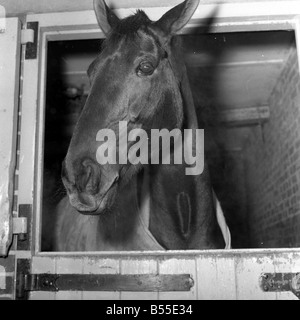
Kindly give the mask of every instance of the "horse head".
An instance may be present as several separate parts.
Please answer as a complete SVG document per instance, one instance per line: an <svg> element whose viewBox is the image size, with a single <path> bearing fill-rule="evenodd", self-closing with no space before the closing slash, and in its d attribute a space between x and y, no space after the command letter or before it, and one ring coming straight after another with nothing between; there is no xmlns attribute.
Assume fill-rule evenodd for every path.
<svg viewBox="0 0 300 320"><path fill-rule="evenodd" d="M100 147L104 145L105 141L97 142L97 134L103 129L108 129L115 134L118 142L122 137L119 128L120 121L127 121L129 130L144 129L146 132L154 128L158 129L165 128L171 130L175 128L181 128L184 120L183 104L181 90L182 77L186 74L179 53L178 39L173 36L188 23L199 4L199 0L187 0L173 8L165 14L156 22L151 21L143 11L139 11L135 14L124 19L119 19L103 0L94 0L94 8L99 25L106 37L102 51L88 69L88 74L91 84L91 89L87 100L73 134L67 154L63 163L62 178L70 199L70 204L83 214L101 214L112 207L119 189L123 186L142 168L141 164L134 165L126 163L105 163L97 153ZM119 159L120 148L116 142L116 158Z"/></svg>

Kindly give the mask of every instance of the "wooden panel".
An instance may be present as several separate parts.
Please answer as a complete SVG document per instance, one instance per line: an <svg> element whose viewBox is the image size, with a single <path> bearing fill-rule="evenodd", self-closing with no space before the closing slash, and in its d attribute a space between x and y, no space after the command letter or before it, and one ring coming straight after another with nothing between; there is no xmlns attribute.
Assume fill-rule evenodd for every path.
<svg viewBox="0 0 300 320"><path fill-rule="evenodd" d="M84 260L81 258L57 258L56 261L56 273L59 274L82 274L83 272L84 264Z"/></svg>
<svg viewBox="0 0 300 320"><path fill-rule="evenodd" d="M173 258L175 259L171 259L163 260L159 261L159 274L190 274L193 279L195 283L191 290L187 292L159 292L159 300L193 300L197 299L197 294L196 285L197 281L196 268L196 263L195 259L179 259Z"/></svg>
<svg viewBox="0 0 300 320"><path fill-rule="evenodd" d="M197 278L198 300L232 300L236 299L236 290L235 267L235 258L218 255L206 255L200 256L197 260Z"/></svg>
<svg viewBox="0 0 300 320"><path fill-rule="evenodd" d="M32 273L42 274L40 273L83 274L114 274L119 273L119 261L111 259L88 258L84 257L80 258L64 257L33 257L32 266ZM118 300L121 294L117 292L81 292L61 291L57 293L53 292L32 292L29 299L36 300Z"/></svg>
<svg viewBox="0 0 300 320"><path fill-rule="evenodd" d="M33 185L35 166L35 139L37 111L38 110L37 103L38 75L38 61L37 60L25 60L23 73L24 75L22 99L22 105L21 110L22 114L21 123L20 157L19 172L19 204L33 204L33 195L34 183Z"/></svg>
<svg viewBox="0 0 300 320"><path fill-rule="evenodd" d="M56 293L55 299L58 300L83 300L83 294L82 292L68 291L60 291Z"/></svg>
<svg viewBox="0 0 300 320"><path fill-rule="evenodd" d="M116 274L120 273L120 263L118 259L109 259L93 258L89 257L84 259L83 274ZM111 292L107 291L105 292L83 292L83 300L120 300L120 292Z"/></svg>
<svg viewBox="0 0 300 320"><path fill-rule="evenodd" d="M82 300L120 300L120 293L118 292L83 292Z"/></svg>
<svg viewBox="0 0 300 320"><path fill-rule="evenodd" d="M31 272L35 274L52 273L56 273L56 258L44 257L33 257L32 259ZM56 292L31 292L29 298L31 300L55 300L56 296Z"/></svg>
<svg viewBox="0 0 300 320"><path fill-rule="evenodd" d="M172 255L155 255L149 258L143 257L143 255L127 258L75 257L33 257L32 269L33 273L65 273L88 274L153 274L190 274L196 283L189 292L84 292L76 292L66 291L55 293L31 293L31 299L54 299L63 300L67 299L112 300L139 300L143 299L177 300L195 299L204 300L264 300L287 299L296 300L296 296L289 292L265 292L260 288L259 280L262 273L287 272L295 273L300 272L300 253L294 251L248 250L231 250L227 251L180 253Z"/></svg>
<svg viewBox="0 0 300 320"><path fill-rule="evenodd" d="M50 300L50 301L55 300L55 293L51 292L31 292L30 295L29 299L32 300L36 301L47 300L47 301Z"/></svg>
<svg viewBox="0 0 300 320"><path fill-rule="evenodd" d="M17 126L18 108L19 73L20 55L20 32L21 26L18 18L10 18L6 20L6 29L4 33L0 33L0 123L0 256L5 256L12 241L12 218L13 188L14 174L16 155Z"/></svg>
<svg viewBox="0 0 300 320"><path fill-rule="evenodd" d="M5 290L6 288L6 273L5 268L0 265L0 293L1 291L1 290Z"/></svg>
<svg viewBox="0 0 300 320"><path fill-rule="evenodd" d="M98 258L84 258L84 260L83 273L88 274L88 273L93 274L115 274L120 273L120 263L118 259L114 259L102 258L104 259Z"/></svg>
<svg viewBox="0 0 300 320"><path fill-rule="evenodd" d="M270 119L270 111L268 106L261 106L259 107L253 107L237 109L228 110L220 112L218 116L221 122L227 125L246 125L261 124Z"/></svg>
<svg viewBox="0 0 300 320"><path fill-rule="evenodd" d="M265 272L274 272L273 255L266 255L257 253L259 254L253 255L241 255L239 259L236 259L236 270L237 300L276 300L276 293L270 292L265 292L260 288L259 283L259 279L261 274Z"/></svg>
<svg viewBox="0 0 300 320"><path fill-rule="evenodd" d="M52 273L56 273L56 258L48 257L33 257L32 259L31 272L35 274Z"/></svg>
<svg viewBox="0 0 300 320"><path fill-rule="evenodd" d="M57 258L56 261L56 273L59 274L82 274L83 272L84 264L84 260L81 258ZM55 294L55 299L58 300L82 300L83 298L83 292L75 291L60 291Z"/></svg>
<svg viewBox="0 0 300 320"><path fill-rule="evenodd" d="M202 0L200 6L195 14L195 18L202 19L210 16L211 12L215 12L216 18L247 17L280 15L293 14L300 14L300 7L298 2L285 0L277 1L260 0L259 2L251 0L231 0L230 3L225 3L229 0ZM13 15L30 12L38 12L42 13L51 12L64 12L87 10L92 10L92 3L88 0L83 0L79 2L75 2L71 0L60 1L58 0L53 0L50 2L46 0L41 0L37 2L34 0L28 0L17 4L10 0L2 0L1 2L3 6L7 8L7 12L9 15ZM159 8L148 9L147 12L151 14L151 18L157 20L170 7L182 2L181 0L111 0L106 2L116 8L131 8L126 10L122 9L117 9L117 14L122 16L133 12L132 8L140 8L157 7ZM217 2L222 4L217 12L214 11ZM238 5L237 5L233 2L238 2Z"/></svg>
<svg viewBox="0 0 300 320"><path fill-rule="evenodd" d="M158 270L157 269L157 261L155 260L150 259L150 260L129 259L127 260L122 260L121 263L121 273L124 274L157 274ZM158 293L156 292L121 292L121 300L157 300L158 298Z"/></svg>

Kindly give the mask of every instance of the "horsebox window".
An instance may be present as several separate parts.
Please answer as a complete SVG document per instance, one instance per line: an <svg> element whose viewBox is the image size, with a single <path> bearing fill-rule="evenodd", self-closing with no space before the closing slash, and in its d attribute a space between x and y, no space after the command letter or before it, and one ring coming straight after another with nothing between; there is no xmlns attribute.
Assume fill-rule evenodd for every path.
<svg viewBox="0 0 300 320"><path fill-rule="evenodd" d="M199 127L205 129L205 154L214 190L221 204L232 238L232 248L284 248L300 246L300 107L300 81L294 31L264 31L255 32L217 33L182 35L184 56L197 113ZM47 75L42 211L42 227L41 248L43 252L55 251L54 242L54 228L57 223L56 208L66 194L61 178L62 163L66 155L74 129L90 90L90 82L86 72L89 66L99 54L103 40L84 40L49 41L47 51ZM84 217L92 223L94 217Z"/></svg>

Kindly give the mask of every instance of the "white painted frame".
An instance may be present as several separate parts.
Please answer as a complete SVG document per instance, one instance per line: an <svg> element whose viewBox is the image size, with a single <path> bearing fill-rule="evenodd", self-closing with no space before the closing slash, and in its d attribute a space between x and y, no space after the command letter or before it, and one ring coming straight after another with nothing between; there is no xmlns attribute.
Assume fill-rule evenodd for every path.
<svg viewBox="0 0 300 320"><path fill-rule="evenodd" d="M39 292L31 294L31 299L134 299L144 298L153 299L286 299L296 299L292 292L266 293L259 288L258 278L262 272L300 272L300 249L265 249L194 251L144 252L121 252L47 253L40 252L41 210L42 182L45 104L45 92L47 41L103 37L97 25L93 11L67 13L32 15L27 15L27 21L40 21L38 60L24 60L23 70L24 80L22 104L23 109L22 122L19 180L19 203L34 204L33 248L31 252L15 252L19 258L31 258L32 273L75 273L84 274L89 273L102 274L159 273L190 273L195 281L195 285L190 292L180 293L160 293L100 292L96 293L80 292ZM281 30L295 29L299 58L300 36L300 2L296 0L283 3L275 1L265 2L222 4L216 14L217 18L212 31L218 32ZM215 9L215 5L201 5L184 32L207 18ZM151 19L156 20L170 8L144 8ZM122 17L130 14L136 9L121 9L116 13Z"/></svg>
<svg viewBox="0 0 300 320"><path fill-rule="evenodd" d="M95 255L95 253L40 253L41 207L43 160L44 127L45 107L44 109L45 97L46 63L47 53L47 42L53 40L62 40L96 38L104 37L99 29L93 11L67 13L27 15L27 22L38 21L40 29L39 35L38 60L24 60L24 83L22 104L23 108L21 140L21 153L19 189L19 203L34 204L33 254L37 256L46 256L50 257L67 256ZM198 25L214 12L217 19L212 28L212 32L262 31L269 30L295 30L299 57L300 37L300 3L296 1L285 1L284 7L281 2L272 1L267 2L220 4L218 12L215 5L200 5L193 18L183 32L187 32L191 28ZM158 19L172 6L159 8L143 8L152 20ZM147 256L151 253L133 252L120 253L112 252L102 252L98 254L104 257L129 256ZM121 18L133 13L136 8L115 10ZM157 252L152 254L167 256L177 254L182 256L191 254L188 252ZM280 251L263 249L258 252L272 253ZM214 251L216 257L227 253L223 251ZM291 249L283 252L300 252L300 249ZM239 254L250 250L233 250ZM205 250L198 253L205 254Z"/></svg>

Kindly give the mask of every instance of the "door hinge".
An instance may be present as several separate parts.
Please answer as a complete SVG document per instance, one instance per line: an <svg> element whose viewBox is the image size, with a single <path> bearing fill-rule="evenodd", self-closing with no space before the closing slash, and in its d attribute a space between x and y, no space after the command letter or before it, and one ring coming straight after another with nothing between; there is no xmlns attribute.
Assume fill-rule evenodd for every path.
<svg viewBox="0 0 300 320"><path fill-rule="evenodd" d="M190 291L194 284L194 282L190 275L186 274L176 275L132 275L108 274L104 275L84 274L39 274L19 273L17 280L17 291L19 300L30 292L37 291L55 292L62 291L117 291L145 292L162 291L166 292L175 291Z"/></svg>
<svg viewBox="0 0 300 320"><path fill-rule="evenodd" d="M260 285L263 291L268 292L275 292L290 291L293 293L300 299L300 272L298 273L263 273L260 278Z"/></svg>
<svg viewBox="0 0 300 320"><path fill-rule="evenodd" d="M26 29L21 30L21 43L22 45L26 45L25 59L27 60L32 59L36 59L37 57L38 37L38 31L39 23L37 22L28 22L26 26Z"/></svg>
<svg viewBox="0 0 300 320"><path fill-rule="evenodd" d="M27 218L23 217L19 217L17 218L13 218L13 234L18 235L21 239L26 237L27 231Z"/></svg>

